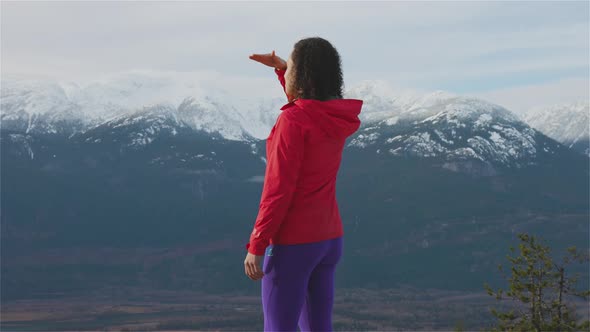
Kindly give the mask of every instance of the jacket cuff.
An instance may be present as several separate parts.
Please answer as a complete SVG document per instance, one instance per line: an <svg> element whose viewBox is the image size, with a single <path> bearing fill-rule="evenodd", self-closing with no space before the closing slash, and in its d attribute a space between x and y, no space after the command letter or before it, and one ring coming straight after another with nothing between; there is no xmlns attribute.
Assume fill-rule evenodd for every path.
<svg viewBox="0 0 590 332"><path fill-rule="evenodd" d="M251 245L251 243L247 243L245 247L249 253L250 253L257 256L262 256L265 254L266 248L262 248Z"/></svg>

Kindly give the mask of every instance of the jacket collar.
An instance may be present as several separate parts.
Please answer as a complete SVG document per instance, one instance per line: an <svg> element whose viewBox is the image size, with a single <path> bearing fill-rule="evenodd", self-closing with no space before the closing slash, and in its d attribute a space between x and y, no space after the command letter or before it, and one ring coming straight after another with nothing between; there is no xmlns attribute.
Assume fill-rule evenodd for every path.
<svg viewBox="0 0 590 332"><path fill-rule="evenodd" d="M296 103L299 99L297 98L293 100L294 101L289 102L281 107L280 109L281 111L286 109L292 106L292 105L296 105L298 103Z"/></svg>
<svg viewBox="0 0 590 332"><path fill-rule="evenodd" d="M305 99L303 99L295 98L295 99L290 102L289 102L281 107L280 110L284 110L292 106L292 105L296 105L300 107L301 107L304 102ZM333 100L338 98L334 97L324 101L328 101Z"/></svg>

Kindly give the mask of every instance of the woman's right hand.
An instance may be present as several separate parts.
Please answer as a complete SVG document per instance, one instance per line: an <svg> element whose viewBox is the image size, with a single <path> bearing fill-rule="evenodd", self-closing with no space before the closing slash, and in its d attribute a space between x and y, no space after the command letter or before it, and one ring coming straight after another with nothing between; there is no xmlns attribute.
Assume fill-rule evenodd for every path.
<svg viewBox="0 0 590 332"><path fill-rule="evenodd" d="M286 69L287 67L287 62L279 57L280 56L275 55L275 51L274 50L270 53L264 54L253 54L248 57L253 60L261 63L270 67L272 67L280 69Z"/></svg>

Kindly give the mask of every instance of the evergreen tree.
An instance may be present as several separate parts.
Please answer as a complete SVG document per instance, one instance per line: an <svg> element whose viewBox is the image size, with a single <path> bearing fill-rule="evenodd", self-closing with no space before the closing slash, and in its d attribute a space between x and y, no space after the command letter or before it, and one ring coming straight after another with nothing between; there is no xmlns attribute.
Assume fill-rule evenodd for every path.
<svg viewBox="0 0 590 332"><path fill-rule="evenodd" d="M566 267L573 262L581 263L590 261L588 253L579 252L574 246L567 248L567 253L559 263L555 263L551 257L549 247L539 242L534 236L524 233L520 233L519 255L513 257L506 255L511 264L511 276L503 275L509 283L509 289L505 292L502 288L494 292L486 281L484 286L490 296L495 296L497 300L501 300L505 297L513 299L516 303L516 308L506 312L501 312L493 308L489 310L499 321L492 331L590 331L590 321L578 322L573 305L568 305L565 298L569 295L589 300L590 290L578 291L574 287L580 275L570 276L566 271ZM515 248L511 246L510 250L514 254ZM497 268L502 271L501 263Z"/></svg>

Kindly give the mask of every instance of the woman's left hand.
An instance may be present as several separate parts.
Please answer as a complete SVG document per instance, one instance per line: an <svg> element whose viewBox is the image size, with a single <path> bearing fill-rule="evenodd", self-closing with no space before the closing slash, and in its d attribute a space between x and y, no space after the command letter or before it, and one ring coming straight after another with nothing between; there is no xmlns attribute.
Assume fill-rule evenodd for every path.
<svg viewBox="0 0 590 332"><path fill-rule="evenodd" d="M262 279L264 275L261 266L264 255L259 256L252 254L248 252L244 262L246 275L251 279L255 281Z"/></svg>

